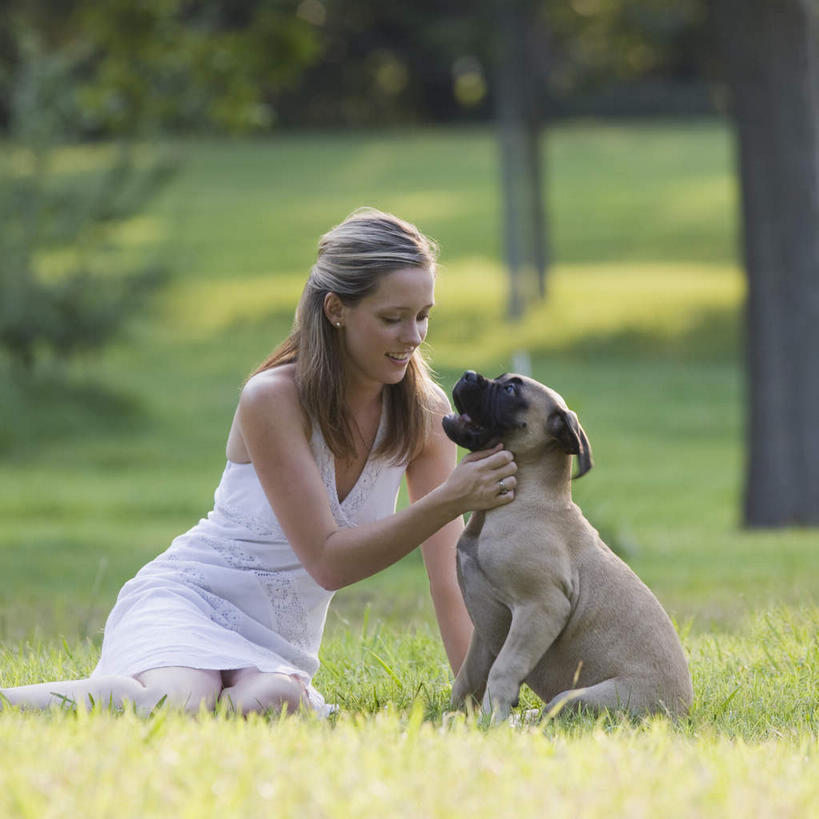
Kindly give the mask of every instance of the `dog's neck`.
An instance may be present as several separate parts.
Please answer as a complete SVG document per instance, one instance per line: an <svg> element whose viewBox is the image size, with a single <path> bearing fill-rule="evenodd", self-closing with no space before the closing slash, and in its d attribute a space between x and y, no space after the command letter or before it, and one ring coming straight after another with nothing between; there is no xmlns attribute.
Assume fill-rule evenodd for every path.
<svg viewBox="0 0 819 819"><path fill-rule="evenodd" d="M518 470L515 476L517 480L515 500L528 501L562 508L572 505L571 479L572 457L556 451L552 451L545 454L540 453L535 457L528 457L523 454L516 456ZM512 502L511 509L516 504Z"/></svg>

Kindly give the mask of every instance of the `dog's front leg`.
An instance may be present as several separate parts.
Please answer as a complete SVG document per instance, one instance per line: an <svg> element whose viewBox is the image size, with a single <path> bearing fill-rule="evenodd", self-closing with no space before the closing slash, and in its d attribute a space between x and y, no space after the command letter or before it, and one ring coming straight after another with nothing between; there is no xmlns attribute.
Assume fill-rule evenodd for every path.
<svg viewBox="0 0 819 819"><path fill-rule="evenodd" d="M564 595L556 590L553 594L537 600L524 602L513 609L511 625L507 637L490 670L482 705L484 712L491 715L494 721L508 719L510 709L517 698L521 684L532 671L561 631L570 613L570 602Z"/></svg>
<svg viewBox="0 0 819 819"><path fill-rule="evenodd" d="M451 700L451 707L455 709L460 708L468 697L473 700L476 704L481 702L486 687L487 679L494 657L489 651L476 629L472 634L471 641L465 658L458 672L452 689Z"/></svg>

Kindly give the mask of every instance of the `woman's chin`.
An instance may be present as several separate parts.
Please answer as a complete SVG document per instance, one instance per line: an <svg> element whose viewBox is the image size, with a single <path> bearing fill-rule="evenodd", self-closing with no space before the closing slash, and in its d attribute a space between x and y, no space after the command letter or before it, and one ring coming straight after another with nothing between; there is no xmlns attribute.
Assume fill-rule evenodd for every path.
<svg viewBox="0 0 819 819"><path fill-rule="evenodd" d="M397 383L404 379L409 363L409 359L400 363L392 359L388 359L388 366L386 374L387 378L386 383Z"/></svg>

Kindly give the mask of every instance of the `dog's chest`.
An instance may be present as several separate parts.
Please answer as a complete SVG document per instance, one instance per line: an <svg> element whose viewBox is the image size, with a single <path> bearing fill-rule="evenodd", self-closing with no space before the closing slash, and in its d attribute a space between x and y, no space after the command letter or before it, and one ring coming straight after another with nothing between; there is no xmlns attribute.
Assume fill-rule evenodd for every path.
<svg viewBox="0 0 819 819"><path fill-rule="evenodd" d="M511 602L497 587L483 570L478 557L478 538L465 534L459 540L457 554L457 570L459 582L467 610L476 630L492 651L496 652L500 650L509 627Z"/></svg>
<svg viewBox="0 0 819 819"><path fill-rule="evenodd" d="M540 588L564 562L564 556L549 526L522 526L511 516L489 516L478 526L468 526L458 542L457 559L459 580L465 599L490 597L507 605L526 597L537 595Z"/></svg>

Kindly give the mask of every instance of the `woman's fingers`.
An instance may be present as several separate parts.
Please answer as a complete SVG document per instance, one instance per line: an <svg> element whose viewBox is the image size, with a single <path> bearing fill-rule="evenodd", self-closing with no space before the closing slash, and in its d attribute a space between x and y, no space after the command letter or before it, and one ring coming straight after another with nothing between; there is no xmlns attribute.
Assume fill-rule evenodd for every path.
<svg viewBox="0 0 819 819"><path fill-rule="evenodd" d="M463 457L462 462L474 462L484 460L499 454L504 451L502 443L499 443L490 449L473 451L468 453Z"/></svg>
<svg viewBox="0 0 819 819"><path fill-rule="evenodd" d="M491 450L474 451L468 454L464 457L462 462L480 463L481 467L490 470L503 470L509 467L510 464L514 465L514 456L510 451L503 448L503 444L499 444Z"/></svg>
<svg viewBox="0 0 819 819"><path fill-rule="evenodd" d="M465 492L467 507L472 510L488 509L511 502L514 498L517 482L514 476L517 470L513 454L504 448L502 443L493 448L469 453L464 457L453 475L453 486L460 486L460 491Z"/></svg>
<svg viewBox="0 0 819 819"><path fill-rule="evenodd" d="M482 473L482 480L484 484L484 491L489 494L486 500L487 508L511 502L514 498L517 482L514 476L517 470L517 466L512 453L500 444L493 449L480 452L471 453L475 458L476 466Z"/></svg>

